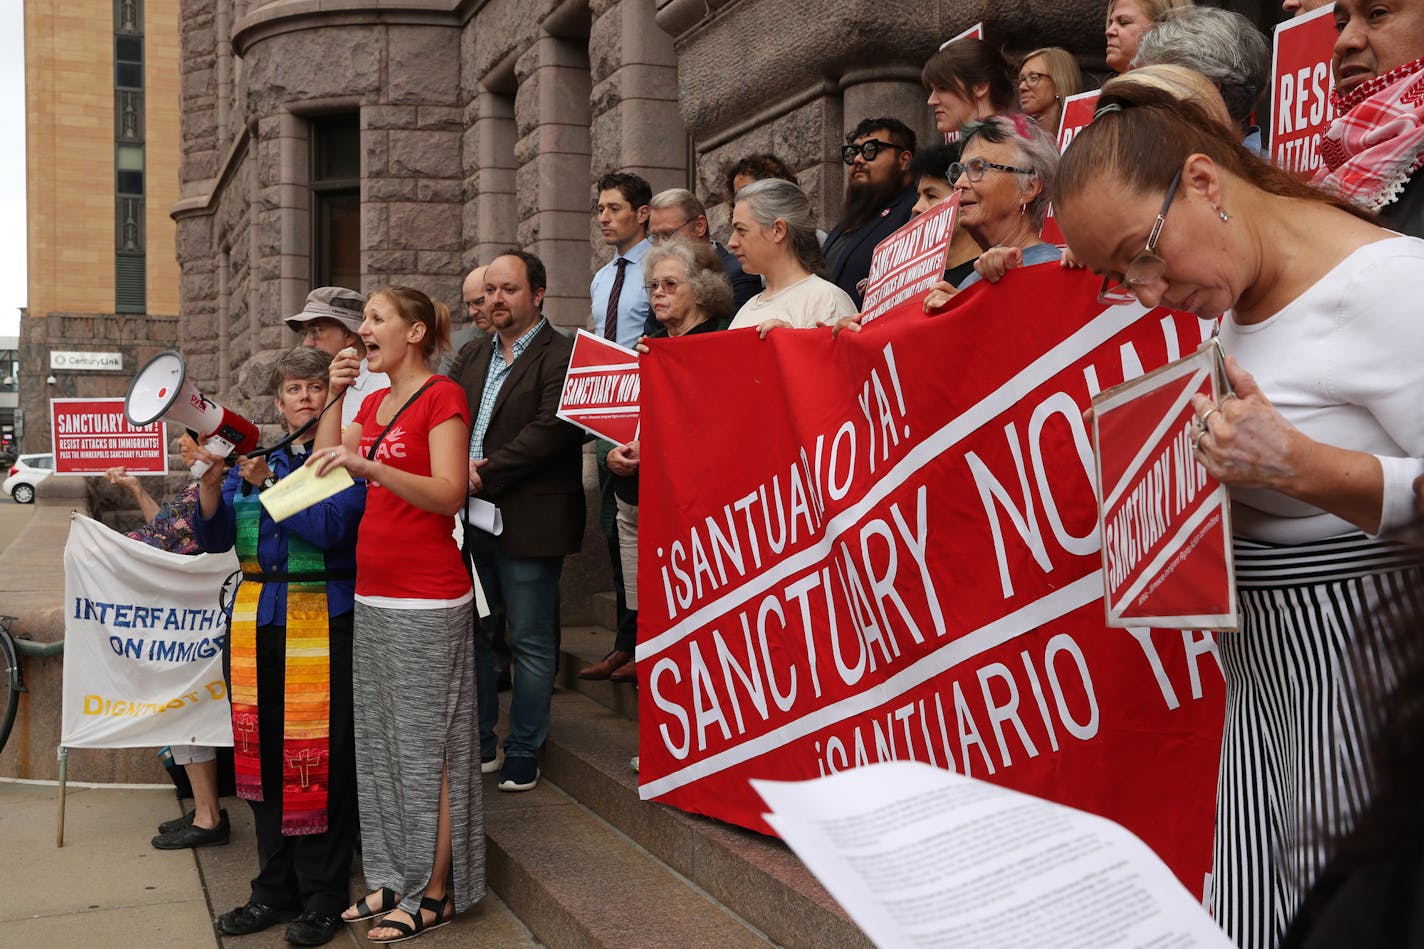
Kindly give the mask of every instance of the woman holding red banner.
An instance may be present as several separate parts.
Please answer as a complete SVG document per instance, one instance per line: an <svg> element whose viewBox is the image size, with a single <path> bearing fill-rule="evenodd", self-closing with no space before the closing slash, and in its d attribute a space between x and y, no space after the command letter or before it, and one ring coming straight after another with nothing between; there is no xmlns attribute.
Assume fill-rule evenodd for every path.
<svg viewBox="0 0 1424 949"><path fill-rule="evenodd" d="M1216 404L1197 396L1196 457L1230 490L1242 631L1217 637L1228 690L1217 805L1214 914L1230 936L1247 949L1275 946L1327 854L1320 835L1347 832L1370 792L1355 670L1347 657L1364 628L1361 611L1393 594L1417 596L1424 582L1419 552L1386 538L1415 515L1412 483L1424 467L1424 322L1417 319L1417 300L1424 296L1424 242L1386 231L1362 210L1312 188L1256 157L1197 107L1146 87L1105 97L1095 122L1076 137L1062 159L1056 208L1059 224L1077 255L1104 278L1105 299L1115 281L1147 307L1161 305L1220 320L1232 394ZM1392 674L1381 660L1373 666L1386 682Z"/></svg>
<svg viewBox="0 0 1424 949"><path fill-rule="evenodd" d="M719 255L710 243L676 238L652 247L644 257L643 268L653 316L659 323L658 329L639 340L637 348L640 353L648 352L643 340L694 335L722 329L732 312L733 298ZM637 611L638 535L638 509L640 458L640 440L636 439L625 445L610 446L605 461L613 476L612 489L616 505L615 521L618 537L625 597L629 609ZM612 665L613 669L598 671L614 682L636 682L635 639L620 632L612 653L598 665ZM599 440L600 449L609 443Z"/></svg>
<svg viewBox="0 0 1424 949"><path fill-rule="evenodd" d="M726 245L747 273L764 277L765 289L745 303L727 328L757 327L763 339L771 329L781 327L804 328L835 324L838 319L855 314L857 307L849 295L824 277L825 263L809 201L799 186L781 179L765 179L748 184L737 193L732 219L732 233Z"/></svg>
<svg viewBox="0 0 1424 949"><path fill-rule="evenodd" d="M1063 250L1040 237L1052 198L1059 157L1057 145L1048 133L1022 114L993 116L964 126L961 161L951 165L947 175L961 197L957 226L962 226L984 251L975 262L973 271L954 288L944 281L933 287L925 297L924 308L927 313L940 309L958 292L984 279L995 283L1010 269L1060 261Z"/></svg>

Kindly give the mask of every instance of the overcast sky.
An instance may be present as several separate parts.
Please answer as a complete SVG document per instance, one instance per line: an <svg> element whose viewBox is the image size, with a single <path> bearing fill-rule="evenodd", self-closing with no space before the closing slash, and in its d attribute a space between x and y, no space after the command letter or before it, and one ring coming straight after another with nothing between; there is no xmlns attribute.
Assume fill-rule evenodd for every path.
<svg viewBox="0 0 1424 949"><path fill-rule="evenodd" d="M18 335L19 309L26 304L27 292L26 264L25 137L23 36L22 3L18 0L0 0L0 129L6 130L4 144L0 148L0 335Z"/></svg>

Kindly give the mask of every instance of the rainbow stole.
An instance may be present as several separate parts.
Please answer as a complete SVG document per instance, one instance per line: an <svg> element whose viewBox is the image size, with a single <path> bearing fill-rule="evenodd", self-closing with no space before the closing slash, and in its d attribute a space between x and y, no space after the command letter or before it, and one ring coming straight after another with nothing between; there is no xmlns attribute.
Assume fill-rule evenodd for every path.
<svg viewBox="0 0 1424 949"><path fill-rule="evenodd" d="M329 760L330 694L329 621L325 581L319 580L286 580L287 588L282 766L282 834L290 835L323 834L328 828L327 799ZM231 705L233 724L236 787L242 799L263 801L258 721L256 644L258 603L264 585L257 550L262 509L256 493L244 496L240 492L233 500L236 517L236 551L245 573L233 605L230 644ZM324 554L289 530L287 537L287 575L308 578L325 573Z"/></svg>

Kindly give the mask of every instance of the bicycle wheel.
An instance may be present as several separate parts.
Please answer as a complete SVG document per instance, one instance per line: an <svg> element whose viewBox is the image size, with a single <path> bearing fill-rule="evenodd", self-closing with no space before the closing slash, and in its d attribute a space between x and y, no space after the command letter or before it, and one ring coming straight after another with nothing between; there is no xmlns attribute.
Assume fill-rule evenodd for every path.
<svg viewBox="0 0 1424 949"><path fill-rule="evenodd" d="M17 652L12 637L4 627L0 625L0 666L4 666L0 671L0 752L4 749L14 723L21 689L21 674Z"/></svg>

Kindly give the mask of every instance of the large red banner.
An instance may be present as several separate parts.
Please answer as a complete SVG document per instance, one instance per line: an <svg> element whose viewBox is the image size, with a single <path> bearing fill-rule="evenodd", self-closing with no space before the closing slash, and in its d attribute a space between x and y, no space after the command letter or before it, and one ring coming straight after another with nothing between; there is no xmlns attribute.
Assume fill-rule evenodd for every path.
<svg viewBox="0 0 1424 949"><path fill-rule="evenodd" d="M1334 85L1331 64L1336 35L1333 3L1279 24L1274 32L1272 82L1272 127L1270 135L1270 152L1273 163L1303 177L1310 177L1322 165L1318 153L1319 139L1335 115L1329 97Z"/></svg>
<svg viewBox="0 0 1424 949"><path fill-rule="evenodd" d="M1194 893L1208 872L1223 696L1219 664L1209 632L1105 628L1091 441L1081 414L1095 393L1194 350L1212 326L1189 315L1097 304L1098 280L1086 272L1034 266L964 292L940 315L894 312L855 334L815 330L723 333L651 343L642 365L644 442L639 547L640 794L769 833L749 778L798 780L882 760L920 760L1095 812L1125 825L1155 849Z"/></svg>

